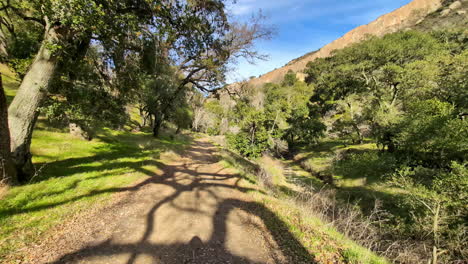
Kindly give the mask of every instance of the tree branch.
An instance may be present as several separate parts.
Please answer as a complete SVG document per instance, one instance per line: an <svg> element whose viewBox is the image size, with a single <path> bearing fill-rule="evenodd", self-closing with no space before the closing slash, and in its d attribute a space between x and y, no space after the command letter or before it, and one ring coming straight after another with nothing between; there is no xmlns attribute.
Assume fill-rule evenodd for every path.
<svg viewBox="0 0 468 264"><path fill-rule="evenodd" d="M42 25L42 26L46 26L46 22L42 19L40 18L32 17L28 16L18 8L13 6L10 4L10 0L8 0L6 5L3 5L0 9L0 11L4 11L11 10L18 16L24 20L27 21L31 21L36 22Z"/></svg>

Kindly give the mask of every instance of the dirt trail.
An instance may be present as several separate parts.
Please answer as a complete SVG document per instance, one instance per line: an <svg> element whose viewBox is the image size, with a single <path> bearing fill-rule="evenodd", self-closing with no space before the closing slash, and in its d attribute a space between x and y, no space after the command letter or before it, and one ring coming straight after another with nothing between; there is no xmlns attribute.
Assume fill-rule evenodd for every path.
<svg viewBox="0 0 468 264"><path fill-rule="evenodd" d="M226 169L217 162L216 149L205 139L197 139L177 162L172 162L163 168L163 172L126 189L124 193L119 193L118 202L113 205L76 220L71 224L65 227L52 238L32 251L29 263L152 263L288 263L287 259L264 223L265 216L254 212L258 210L258 204L252 201L250 195L245 193L247 189L239 186L240 179L231 169Z"/></svg>

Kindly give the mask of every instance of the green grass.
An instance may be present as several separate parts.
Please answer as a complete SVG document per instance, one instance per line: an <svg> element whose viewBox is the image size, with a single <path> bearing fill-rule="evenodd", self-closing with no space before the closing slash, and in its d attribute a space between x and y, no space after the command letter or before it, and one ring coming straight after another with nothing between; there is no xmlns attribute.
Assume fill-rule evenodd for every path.
<svg viewBox="0 0 468 264"><path fill-rule="evenodd" d="M284 176L280 180L278 174L280 170L275 162L269 159L262 159L259 161L272 175L274 184L273 191L267 191L260 188L259 182L254 174L258 168L257 165L240 157L228 151L224 151L222 155L224 165L231 168L235 168L245 180L244 184L251 185L255 185L258 191L252 193L256 202L260 204L259 208L267 208L260 210L272 212L274 216L263 218L267 227L275 237L275 233L279 238L277 242L288 252L293 252L294 255L301 259L311 259L319 263L369 263L378 264L389 263L385 259L377 256L366 248L360 246L331 227L318 218L311 215L291 198L295 195L295 191L290 189L291 185ZM285 233L291 234L294 238L287 241L280 241ZM294 177L301 179L306 174L296 174ZM308 256L299 256L305 254ZM306 252L302 252L304 248Z"/></svg>
<svg viewBox="0 0 468 264"><path fill-rule="evenodd" d="M138 181L148 177L157 176L163 163L161 159L161 154L166 151L181 151L190 141L189 137L180 136L176 137L164 136L157 140L149 133L140 133L120 132L103 129L94 140L90 141L75 138L68 133L67 129L54 128L40 117L33 135L31 150L36 169L36 173L30 182L4 190L0 195L0 259L9 255L14 255L17 250L38 241L46 231L73 215L92 206L105 204L109 200L109 196L120 191ZM7 66L0 64L4 87L9 104L13 99L20 83Z"/></svg>
<svg viewBox="0 0 468 264"><path fill-rule="evenodd" d="M375 144L369 141L359 144L347 144L343 141L337 140L326 139L320 144L313 147L304 147L296 157L294 163L310 172L307 176L303 176L300 180L304 182L313 182L313 185L321 189L321 185L316 182L318 173L331 175L335 186L338 187L338 197L347 202L353 202L360 206L362 212L369 212L374 206L376 200L380 200L384 209L395 215L405 217L409 217L408 212L400 206L396 206L406 195L408 191L397 188L388 183L386 180L398 165L396 160L392 154L379 152Z"/></svg>
<svg viewBox="0 0 468 264"><path fill-rule="evenodd" d="M296 204L290 200L284 199L276 199L264 196L257 200L277 214L281 220L285 222L289 229L300 242L314 258L317 263L370 263L374 264L381 263L388 263L385 259L376 255L367 249L360 246L325 223L318 218L308 214Z"/></svg>
<svg viewBox="0 0 468 264"><path fill-rule="evenodd" d="M33 161L38 171L30 183L10 188L0 201L0 256L10 254L16 250L38 240L45 231L68 218L72 215L95 204L103 203L109 199L109 195L122 191L122 187L128 186L141 179L158 175L158 169L163 165L160 156L164 151L170 150L179 151L189 142L189 138L181 138L173 140L166 138L158 140L153 138L150 134L142 133L117 132L109 130L102 131L95 140L89 142L74 138L68 133L45 129L42 121L34 134L32 144Z"/></svg>
<svg viewBox="0 0 468 264"><path fill-rule="evenodd" d="M381 189L383 184L385 175L393 171L396 165L396 161L393 156L386 153L380 153L375 144L369 141L359 144L345 144L344 141L328 139L316 146L302 148L295 158L294 163L310 172L309 177L314 178L319 174L328 174L332 176L336 186L342 188L365 187L375 187Z"/></svg>
<svg viewBox="0 0 468 264"><path fill-rule="evenodd" d="M8 105L13 100L14 96L19 85L19 81L17 77L6 65L2 64L0 64L0 73L2 74L3 88L4 88Z"/></svg>
<svg viewBox="0 0 468 264"><path fill-rule="evenodd" d="M377 146L369 141L367 141L362 144L351 145L346 143L345 141L337 140L325 139L319 144L315 146L311 147L302 147L296 157L296 160L300 161L305 168L316 172L330 172L331 167L333 160L338 152L348 151L350 150L359 151L376 150Z"/></svg>

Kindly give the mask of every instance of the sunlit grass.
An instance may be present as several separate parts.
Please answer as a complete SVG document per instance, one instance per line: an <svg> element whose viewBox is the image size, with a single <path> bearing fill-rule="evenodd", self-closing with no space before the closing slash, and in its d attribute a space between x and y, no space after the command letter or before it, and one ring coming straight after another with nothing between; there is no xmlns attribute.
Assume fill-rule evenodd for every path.
<svg viewBox="0 0 468 264"><path fill-rule="evenodd" d="M29 183L13 187L3 192L0 202L0 258L36 241L50 228L62 222L72 215L93 205L104 204L111 194L118 192L120 188L128 186L137 181L146 177L157 176L162 165L160 154L168 150L175 151L182 149L190 140L185 137L164 137L156 139L147 133L138 133L120 132L109 130L102 130L93 141L85 141L74 137L64 128L53 128L41 116L34 131L31 150L36 169L36 173ZM20 82L13 73L5 65L0 64L4 87L8 102L12 102ZM137 112L132 110L132 117L137 118Z"/></svg>
<svg viewBox="0 0 468 264"><path fill-rule="evenodd" d="M368 141L361 144L344 144L344 141L327 139L323 143L312 147L304 147L296 157L295 160L300 166L310 172L308 175L299 178L300 182L307 183L314 182L314 186L321 186L316 183L318 174L324 175L325 174L330 175L333 179L333 184L338 188L337 197L345 202L352 202L359 206L363 212L370 212L374 207L377 200L381 201L382 209L401 217L408 217L408 212L396 206L400 200L404 199L411 190L406 190L393 186L388 180L398 166L398 162L392 154L380 152L374 143Z"/></svg>
<svg viewBox="0 0 468 264"><path fill-rule="evenodd" d="M267 168L272 175L275 186L273 186L274 193L261 190L252 193L255 201L274 213L279 220L286 225L287 229L294 237L307 251L308 256L304 256L305 259L311 258L318 263L369 263L378 264L389 263L385 259L376 255L369 250L360 246L334 229L331 225L325 223L320 219L309 213L294 201L294 191L288 189L291 185L288 184L290 179L284 178L283 169L277 164L278 160L272 160L264 157L259 160L263 168ZM258 179L253 173L254 170L248 161L233 157L230 153L225 153L223 156L223 164L228 167L237 169L240 175L247 180L243 183L249 187L252 185L258 187ZM275 222L271 219L263 219L268 227L270 232L279 236L285 232L283 225ZM296 248L297 244L290 241L276 241L279 243L295 256L301 259L301 249ZM291 165L294 172L292 177L300 179L305 178L307 173L300 174L303 170L295 170L292 164L286 162L286 164ZM314 179L313 186L320 186ZM283 188L290 191L283 192Z"/></svg>
<svg viewBox="0 0 468 264"><path fill-rule="evenodd" d="M303 166L312 171L316 173L323 172L330 172L332 164L338 152L350 150L350 149L363 151L370 150L376 150L377 148L375 144L370 142L366 142L362 144L348 144L344 141L340 140L325 139L322 142L315 146L309 147L302 147L296 157L297 160L303 160Z"/></svg>
<svg viewBox="0 0 468 264"><path fill-rule="evenodd" d="M188 139L182 139L170 140L166 138L158 140L145 133L118 132L105 130L93 141L85 141L74 138L67 132L48 131L40 127L34 133L32 144L33 160L38 171L32 180L26 184L10 188L0 202L0 256L8 254L37 240L46 231L51 227L62 222L71 215L94 204L99 204L108 199L111 194L118 192L119 188L128 186L142 178L156 176L160 173L161 161L160 154L167 150L179 150L188 143Z"/></svg>
<svg viewBox="0 0 468 264"><path fill-rule="evenodd" d="M19 85L19 81L16 75L5 65L0 63L0 72L2 76L3 86L7 98L7 102L9 105L13 99L16 93L16 91Z"/></svg>
<svg viewBox="0 0 468 264"><path fill-rule="evenodd" d="M257 162L259 163L262 168L264 168L269 175L272 179L273 184L277 185L281 185L285 184L283 175L284 173L284 169L281 163L273 158L265 155L260 158L259 158Z"/></svg>

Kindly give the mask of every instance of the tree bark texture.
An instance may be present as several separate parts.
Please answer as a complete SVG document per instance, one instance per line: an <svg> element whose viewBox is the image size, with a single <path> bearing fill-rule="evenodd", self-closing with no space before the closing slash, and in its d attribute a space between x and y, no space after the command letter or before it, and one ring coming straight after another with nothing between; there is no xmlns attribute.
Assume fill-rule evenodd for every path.
<svg viewBox="0 0 468 264"><path fill-rule="evenodd" d="M45 35L39 51L22 81L16 95L9 108L9 116L8 114L11 136L11 148L13 160L16 166L19 180L22 181L26 180L33 174L33 168L31 160L30 147L33 129L37 119L38 114L37 110L46 95L46 91L52 79L57 68L57 59L50 49L50 45L58 39L55 27L47 26L45 31Z"/></svg>
<svg viewBox="0 0 468 264"><path fill-rule="evenodd" d="M8 57L7 47L6 43L6 39L2 30L0 26L0 60L1 62L3 57L4 58Z"/></svg>
<svg viewBox="0 0 468 264"><path fill-rule="evenodd" d="M11 158L10 147L10 135L8 123L8 107L2 83L2 76L0 72L0 185L10 185L16 183L16 171L13 163Z"/></svg>

